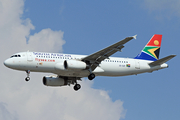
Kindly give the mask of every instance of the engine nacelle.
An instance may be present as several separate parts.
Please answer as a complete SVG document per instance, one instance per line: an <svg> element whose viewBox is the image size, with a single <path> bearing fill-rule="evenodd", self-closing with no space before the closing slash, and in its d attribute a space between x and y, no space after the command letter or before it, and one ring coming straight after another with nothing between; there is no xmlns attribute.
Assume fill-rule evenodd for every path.
<svg viewBox="0 0 180 120"><path fill-rule="evenodd" d="M52 77L48 77L44 76L43 79L43 84L47 86L63 86L67 85L67 80L62 79L64 78Z"/></svg>
<svg viewBox="0 0 180 120"><path fill-rule="evenodd" d="M85 62L76 60L65 60L64 63L64 68L66 69L70 69L77 70L75 69L80 70L87 69L88 67Z"/></svg>
<svg viewBox="0 0 180 120"><path fill-rule="evenodd" d="M64 63L60 62L61 63L57 63L55 66L55 69L58 70L65 70Z"/></svg>

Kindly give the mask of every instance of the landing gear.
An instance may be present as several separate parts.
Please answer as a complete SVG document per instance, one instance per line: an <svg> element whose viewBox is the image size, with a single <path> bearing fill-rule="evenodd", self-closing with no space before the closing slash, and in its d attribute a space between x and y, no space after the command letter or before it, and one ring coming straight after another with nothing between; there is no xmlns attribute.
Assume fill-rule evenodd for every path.
<svg viewBox="0 0 180 120"><path fill-rule="evenodd" d="M29 74L30 76L30 70L27 70L26 73L27 73L27 77L24 79L27 81L31 80L30 79Z"/></svg>
<svg viewBox="0 0 180 120"><path fill-rule="evenodd" d="M90 66L89 71L90 73L88 77L89 80L93 80L95 78L95 74L91 72L93 71L92 70Z"/></svg>
<svg viewBox="0 0 180 120"><path fill-rule="evenodd" d="M30 80L30 77L26 77L25 80L28 81Z"/></svg>
<svg viewBox="0 0 180 120"><path fill-rule="evenodd" d="M74 87L75 92L76 91L80 89L81 87L81 85L80 84L76 84Z"/></svg>
<svg viewBox="0 0 180 120"><path fill-rule="evenodd" d="M95 74L93 73L91 73L88 77L89 80L93 80L95 78Z"/></svg>
<svg viewBox="0 0 180 120"><path fill-rule="evenodd" d="M77 80L76 82L77 79L74 81L73 85L75 82L74 89L76 91L78 91L81 87L81 85L77 83ZM89 80L93 80L95 78L95 74L93 73L91 73L88 77Z"/></svg>

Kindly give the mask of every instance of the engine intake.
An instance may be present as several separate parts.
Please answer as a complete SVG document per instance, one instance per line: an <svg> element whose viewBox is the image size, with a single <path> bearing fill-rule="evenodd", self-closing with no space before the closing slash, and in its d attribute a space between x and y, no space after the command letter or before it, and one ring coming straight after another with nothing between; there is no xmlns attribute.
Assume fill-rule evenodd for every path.
<svg viewBox="0 0 180 120"><path fill-rule="evenodd" d="M63 79L64 78L54 77L48 77L44 76L43 79L43 84L47 86L63 86L67 85L67 80Z"/></svg>

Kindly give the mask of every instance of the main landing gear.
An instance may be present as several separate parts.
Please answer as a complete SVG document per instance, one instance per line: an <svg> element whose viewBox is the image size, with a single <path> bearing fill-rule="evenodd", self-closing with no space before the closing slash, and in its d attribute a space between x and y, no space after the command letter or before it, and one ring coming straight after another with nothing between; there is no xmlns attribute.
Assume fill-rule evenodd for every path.
<svg viewBox="0 0 180 120"><path fill-rule="evenodd" d="M30 79L29 74L30 76L30 70L27 70L26 73L27 73L27 77L24 79L27 81L31 80Z"/></svg>
<svg viewBox="0 0 180 120"><path fill-rule="evenodd" d="M89 80L93 80L95 78L95 74L93 73L91 73L88 77Z"/></svg>
<svg viewBox="0 0 180 120"><path fill-rule="evenodd" d="M81 88L81 85L76 82L78 81L75 81L74 90L77 91ZM95 74L93 73L91 73L88 77L89 80L93 80L95 78Z"/></svg>
<svg viewBox="0 0 180 120"><path fill-rule="evenodd" d="M75 84L74 89L76 91L80 89L81 87L81 85L79 84Z"/></svg>

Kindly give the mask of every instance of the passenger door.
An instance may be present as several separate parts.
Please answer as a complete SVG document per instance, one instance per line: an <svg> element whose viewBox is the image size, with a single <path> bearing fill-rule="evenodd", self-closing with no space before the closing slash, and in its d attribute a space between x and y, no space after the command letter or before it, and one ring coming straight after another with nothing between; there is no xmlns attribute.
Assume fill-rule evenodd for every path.
<svg viewBox="0 0 180 120"><path fill-rule="evenodd" d="M135 63L135 67L136 69L140 69L140 64L139 60L136 60Z"/></svg>
<svg viewBox="0 0 180 120"><path fill-rule="evenodd" d="M32 52L29 52L28 50L27 55L27 60L28 62L32 62L33 61Z"/></svg>

